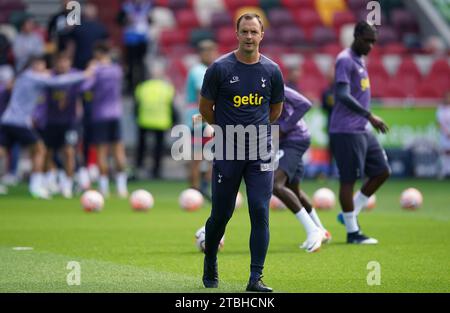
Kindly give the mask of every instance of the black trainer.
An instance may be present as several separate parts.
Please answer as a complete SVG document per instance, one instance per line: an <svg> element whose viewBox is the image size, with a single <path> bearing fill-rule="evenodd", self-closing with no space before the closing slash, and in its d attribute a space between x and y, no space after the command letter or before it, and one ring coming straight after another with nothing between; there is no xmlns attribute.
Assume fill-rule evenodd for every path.
<svg viewBox="0 0 450 313"><path fill-rule="evenodd" d="M247 286L246 291L255 292L272 292L273 290L273 289L265 285L262 280L261 281L262 276L257 280L253 281L249 281L248 285Z"/></svg>
<svg viewBox="0 0 450 313"><path fill-rule="evenodd" d="M352 244L377 244L378 242L378 240L377 239L368 237L364 235L361 231L356 231L358 232L348 233L347 234L347 243Z"/></svg>
<svg viewBox="0 0 450 313"><path fill-rule="evenodd" d="M204 267L202 280L205 288L218 288L218 281L219 283L218 276L218 268L217 261L213 264L208 264L205 258L204 263Z"/></svg>

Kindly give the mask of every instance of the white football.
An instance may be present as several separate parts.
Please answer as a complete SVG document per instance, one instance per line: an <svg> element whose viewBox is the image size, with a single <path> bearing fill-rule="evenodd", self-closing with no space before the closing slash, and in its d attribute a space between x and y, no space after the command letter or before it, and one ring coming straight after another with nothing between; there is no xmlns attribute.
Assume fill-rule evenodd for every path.
<svg viewBox="0 0 450 313"><path fill-rule="evenodd" d="M191 211L196 211L202 207L204 200L203 196L199 191L192 188L190 188L185 190L180 194L179 199L179 204L182 209L188 211L193 212Z"/></svg>
<svg viewBox="0 0 450 313"><path fill-rule="evenodd" d="M274 195L272 195L270 201L269 205L270 209L271 209L275 211L281 211L286 209L286 205L277 197Z"/></svg>
<svg viewBox="0 0 450 313"><path fill-rule="evenodd" d="M204 226L197 230L197 231L195 234L195 243L200 252L204 252L205 248L205 226ZM219 246L219 250L220 252L223 248L224 246L225 234L220 241Z"/></svg>
<svg viewBox="0 0 450 313"><path fill-rule="evenodd" d="M333 191L331 189L327 188L320 188L314 193L313 198L313 205L316 209L321 210L332 210L335 205L335 195Z"/></svg>
<svg viewBox="0 0 450 313"><path fill-rule="evenodd" d="M422 205L423 201L423 197L420 191L414 188L409 188L405 190L401 193L400 200L400 204L403 209L410 210L415 210L419 208Z"/></svg>
<svg viewBox="0 0 450 313"><path fill-rule="evenodd" d="M153 207L154 203L154 199L151 193L145 190L141 189L134 191L131 194L129 199L132 209L136 211L147 211Z"/></svg>
<svg viewBox="0 0 450 313"><path fill-rule="evenodd" d="M376 197L374 193L373 195L369 197L367 205L364 207L364 211L369 212L373 210L376 206Z"/></svg>
<svg viewBox="0 0 450 313"><path fill-rule="evenodd" d="M83 208L86 212L97 212L102 210L104 205L104 199L100 192L99 192L95 190L88 190L83 193L81 197L81 204Z"/></svg>

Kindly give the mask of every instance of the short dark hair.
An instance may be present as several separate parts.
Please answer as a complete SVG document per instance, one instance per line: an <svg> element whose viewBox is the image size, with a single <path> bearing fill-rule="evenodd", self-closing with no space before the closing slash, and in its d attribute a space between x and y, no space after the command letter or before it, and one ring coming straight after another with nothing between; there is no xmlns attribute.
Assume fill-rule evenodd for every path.
<svg viewBox="0 0 450 313"><path fill-rule="evenodd" d="M110 46L107 42L101 41L95 44L93 51L96 52L103 54L107 54L109 53L111 49Z"/></svg>
<svg viewBox="0 0 450 313"><path fill-rule="evenodd" d="M376 27L370 24L366 21L359 21L356 25L354 31L354 36L355 38L360 36L368 32L377 33Z"/></svg>
<svg viewBox="0 0 450 313"><path fill-rule="evenodd" d="M264 31L264 26L260 16L258 14L254 13L246 13L242 15L237 19L236 25L236 29L237 31L239 30L239 26L242 19L249 20L251 20L255 18L257 19L261 27L261 31Z"/></svg>

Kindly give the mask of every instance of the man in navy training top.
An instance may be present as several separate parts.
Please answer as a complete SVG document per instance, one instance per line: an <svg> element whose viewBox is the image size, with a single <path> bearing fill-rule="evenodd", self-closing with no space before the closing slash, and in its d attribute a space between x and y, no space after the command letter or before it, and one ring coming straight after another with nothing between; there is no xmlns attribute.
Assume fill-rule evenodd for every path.
<svg viewBox="0 0 450 313"><path fill-rule="evenodd" d="M329 127L331 148L338 167L340 179L340 187L339 198L343 212L340 218L344 222L347 232L347 243L360 244L378 244L377 240L366 236L362 233L357 221L357 217L362 208L366 206L369 198L387 179L390 175L390 170L385 152L368 128L369 123L379 132L384 133L388 132L388 127L382 119L370 113L370 102L371 96L369 79L366 67L362 55L368 55L376 41L376 29L363 20L355 26L353 42L351 48L346 49L338 55L335 68L335 84L336 88L335 95L336 102L332 113ZM356 180L364 175L368 176L362 187L353 198L353 190Z"/></svg>
<svg viewBox="0 0 450 313"><path fill-rule="evenodd" d="M259 53L259 45L264 36L263 25L258 15L247 13L239 18L236 25L239 44L238 49L219 58L208 69L204 78L199 106L202 117L210 124L214 124L226 133L226 125L258 128L265 125L268 131L259 133L259 137L245 139L245 147L253 140L265 140L269 150L271 145L270 123L274 122L280 115L284 98L284 84L281 72L277 64ZM269 241L269 204L273 187L273 169L264 160L268 156L259 156L253 161L248 152L245 148L245 160L227 159L219 160L217 149L213 163L212 188L212 212L206 224L205 252L203 281L205 288L218 288L217 254L219 242L224 234L226 226L234 211L236 196L243 177L246 184L251 224L250 245L251 258L250 277L246 291L271 292L271 288L266 286L261 279ZM235 140L233 136L224 136L223 142ZM236 143L233 152L242 153L241 146L236 152Z"/></svg>

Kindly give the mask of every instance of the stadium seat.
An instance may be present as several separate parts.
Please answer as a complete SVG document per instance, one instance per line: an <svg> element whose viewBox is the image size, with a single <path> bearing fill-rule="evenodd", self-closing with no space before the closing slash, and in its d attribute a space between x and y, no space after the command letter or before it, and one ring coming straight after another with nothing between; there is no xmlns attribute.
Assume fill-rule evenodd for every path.
<svg viewBox="0 0 450 313"><path fill-rule="evenodd" d="M186 31L181 29L165 29L160 32L159 42L161 46L168 46L186 44L188 40L188 35Z"/></svg>
<svg viewBox="0 0 450 313"><path fill-rule="evenodd" d="M230 12L234 12L238 9L242 7L247 6L258 7L259 3L259 0L226 0L225 3L226 6Z"/></svg>
<svg viewBox="0 0 450 313"><path fill-rule="evenodd" d="M421 80L421 77L419 76L412 75L412 73L405 72L399 71L390 79L391 85L396 85L401 86L401 87L407 95L413 95L415 91L420 84Z"/></svg>
<svg viewBox="0 0 450 313"><path fill-rule="evenodd" d="M300 29L298 27L292 26L287 26L279 29L279 31L280 43L284 45L292 47L292 46L296 46L303 45L306 43L305 36L304 32Z"/></svg>
<svg viewBox="0 0 450 313"><path fill-rule="evenodd" d="M168 0L155 0L154 6L157 7L167 7L169 6L168 2L170 1Z"/></svg>
<svg viewBox="0 0 450 313"><path fill-rule="evenodd" d="M174 11L177 11L183 9L187 9L192 8L192 6L193 0L168 0L168 7Z"/></svg>
<svg viewBox="0 0 450 313"><path fill-rule="evenodd" d="M322 22L320 17L316 10L312 9L301 9L293 11L293 18L296 23L305 30L307 29L311 30L315 27L322 25Z"/></svg>
<svg viewBox="0 0 450 313"><path fill-rule="evenodd" d="M314 44L318 46L321 46L326 44L335 43L337 42L337 37L335 32L332 28L321 26L317 26L319 27L314 28L311 39Z"/></svg>
<svg viewBox="0 0 450 313"><path fill-rule="evenodd" d="M342 0L316 0L315 3L315 7L317 10L321 18L324 25L328 26L332 26L333 21L333 17L336 12L340 12L347 11L346 1Z"/></svg>
<svg viewBox="0 0 450 313"><path fill-rule="evenodd" d="M281 0L281 3L282 5L290 10L300 9L315 9L315 1L313 0Z"/></svg>
<svg viewBox="0 0 450 313"><path fill-rule="evenodd" d="M413 95L413 93L410 93L406 91L405 90L402 86L397 83L399 82L394 81L388 85L384 94L383 95L384 97L389 98L396 98L403 99Z"/></svg>
<svg viewBox="0 0 450 313"><path fill-rule="evenodd" d="M222 45L229 46L234 45L234 47L237 43L236 34L234 27L223 27L219 29L218 29L216 33L216 37L218 42Z"/></svg>
<svg viewBox="0 0 450 313"><path fill-rule="evenodd" d="M416 18L412 13L404 9L394 9L391 13L391 22L392 26L402 34L404 34L410 32L416 32L418 31L418 27L417 23Z"/></svg>
<svg viewBox="0 0 450 313"><path fill-rule="evenodd" d="M219 12L214 12L211 17L211 21L210 26L214 29L218 29L222 27L228 27L234 24L233 19L228 11L220 11L222 12L217 11Z"/></svg>
<svg viewBox="0 0 450 313"><path fill-rule="evenodd" d="M432 65L429 72L429 75L436 76L445 75L450 77L450 68L449 63L447 59L440 58L440 59L435 60Z"/></svg>
<svg viewBox="0 0 450 313"><path fill-rule="evenodd" d="M387 44L394 43L398 41L398 34L394 28L389 26L383 26L378 30L378 34L377 43L382 46Z"/></svg>
<svg viewBox="0 0 450 313"><path fill-rule="evenodd" d="M318 76L314 75L310 75L309 73L304 73L300 79L299 85L300 87L300 91L307 97L314 101L318 101L320 99L322 91L327 87L327 81L322 75Z"/></svg>
<svg viewBox="0 0 450 313"><path fill-rule="evenodd" d="M419 86L416 90L415 94L413 95L417 98L436 99L442 99L445 91L436 86L435 82L431 81L428 81L424 80Z"/></svg>
<svg viewBox="0 0 450 313"><path fill-rule="evenodd" d="M381 98L385 97L387 89L389 85L389 77L379 74L373 74L369 72L370 84L370 88L371 94L373 98Z"/></svg>
<svg viewBox="0 0 450 313"><path fill-rule="evenodd" d="M320 48L320 52L324 54L327 54L333 57L336 57L343 49L343 47L338 43L328 43L330 44L326 44L321 47Z"/></svg>
<svg viewBox="0 0 450 313"><path fill-rule="evenodd" d="M397 70L397 74L399 74L409 76L413 76L415 79L420 80L422 76L414 60L411 56L410 56L403 58Z"/></svg>
<svg viewBox="0 0 450 313"><path fill-rule="evenodd" d="M207 27L211 25L213 14L217 12L226 12L225 7L223 0L194 0L193 7L197 15L199 21L202 26Z"/></svg>
<svg viewBox="0 0 450 313"><path fill-rule="evenodd" d="M198 43L203 40L208 39L215 41L215 35L213 31L209 28L194 28L196 29L192 29L190 33L190 37L189 41L192 46L197 46Z"/></svg>
<svg viewBox="0 0 450 313"><path fill-rule="evenodd" d="M356 21L354 14L350 11L344 11L342 12L338 12L334 13L333 17L333 21L332 23L333 27L337 33L338 33L343 25L348 24L354 24Z"/></svg>
<svg viewBox="0 0 450 313"><path fill-rule="evenodd" d="M158 29L171 28L175 28L176 22L173 12L168 8L159 6L154 8L153 8L150 13L151 18L152 22L152 27L154 27Z"/></svg>
<svg viewBox="0 0 450 313"><path fill-rule="evenodd" d="M389 76L390 77L383 64L381 58L373 57L371 57L367 65L367 69L371 80L374 76L382 77L381 78L386 81L389 80Z"/></svg>
<svg viewBox="0 0 450 313"><path fill-rule="evenodd" d="M265 31L263 40L261 44L264 45L276 45L280 43L279 32L279 30L274 28L270 28L266 30Z"/></svg>
<svg viewBox="0 0 450 313"><path fill-rule="evenodd" d="M280 0L259 0L259 6L264 10L267 12L268 11L275 8L283 8L281 5Z"/></svg>
<svg viewBox="0 0 450 313"><path fill-rule="evenodd" d="M381 48L381 53L383 54L402 55L408 52L406 48L403 44L395 42L392 42L385 45Z"/></svg>
<svg viewBox="0 0 450 313"><path fill-rule="evenodd" d="M303 73L304 73L307 75L312 75L314 76L323 78L323 76L316 63L314 59L309 58L305 58L301 66L302 72Z"/></svg>
<svg viewBox="0 0 450 313"><path fill-rule="evenodd" d="M175 15L178 27L181 29L188 30L199 27L200 25L196 14L194 10L190 9L183 9L185 8L177 10L175 14Z"/></svg>
<svg viewBox="0 0 450 313"><path fill-rule="evenodd" d="M367 11L366 7L367 7L368 0L347 0L347 4L348 8L354 12L359 12L363 10L365 10L367 16Z"/></svg>
<svg viewBox="0 0 450 313"><path fill-rule="evenodd" d="M289 26L293 26L294 24L294 20L290 12L287 10L283 8L273 8L275 9L271 9L268 13L268 16L271 27L279 28L280 27Z"/></svg>

